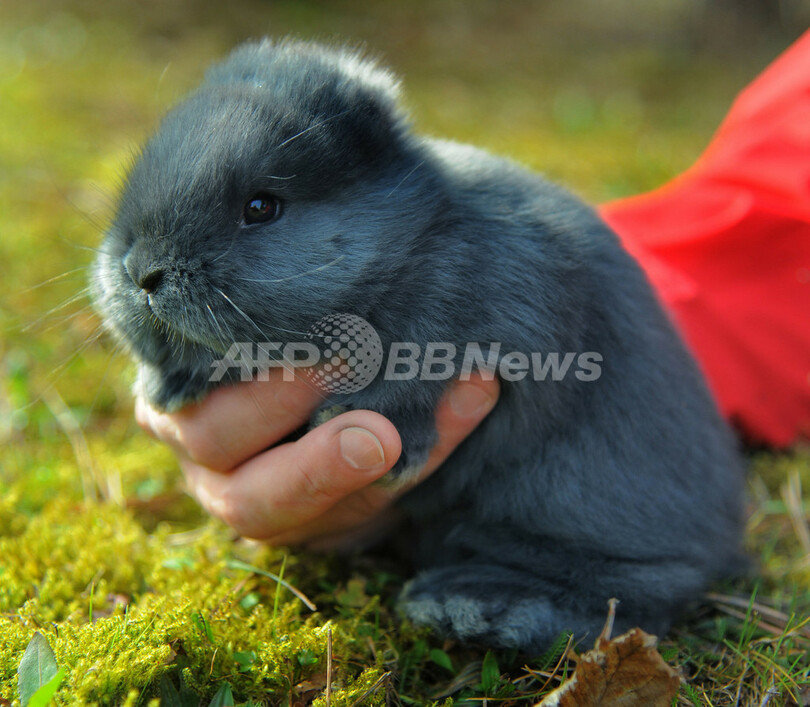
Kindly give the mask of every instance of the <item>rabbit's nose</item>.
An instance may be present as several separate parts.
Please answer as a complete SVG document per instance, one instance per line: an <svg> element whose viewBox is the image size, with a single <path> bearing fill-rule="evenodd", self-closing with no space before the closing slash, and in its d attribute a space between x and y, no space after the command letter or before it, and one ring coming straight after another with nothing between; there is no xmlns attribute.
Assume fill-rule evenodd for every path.
<svg viewBox="0 0 810 707"><path fill-rule="evenodd" d="M144 267L132 251L124 259L124 266L130 278L134 284L148 294L154 292L158 287L163 278L164 272L163 268L151 265Z"/></svg>
<svg viewBox="0 0 810 707"><path fill-rule="evenodd" d="M147 273L140 278L141 279L135 283L143 290L147 293L152 293L159 285L163 277L163 270L158 268Z"/></svg>

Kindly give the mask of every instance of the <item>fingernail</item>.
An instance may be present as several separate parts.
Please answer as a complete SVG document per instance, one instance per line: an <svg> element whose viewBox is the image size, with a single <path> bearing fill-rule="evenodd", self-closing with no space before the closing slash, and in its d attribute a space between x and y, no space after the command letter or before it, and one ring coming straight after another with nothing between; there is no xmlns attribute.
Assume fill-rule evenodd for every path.
<svg viewBox="0 0 810 707"><path fill-rule="evenodd" d="M341 453L345 461L356 469L372 469L385 461L384 450L379 440L371 433L363 428L351 427L343 430L340 434L340 443Z"/></svg>
<svg viewBox="0 0 810 707"><path fill-rule="evenodd" d="M457 385L450 391L449 398L450 406L457 416L463 418L470 418L478 416L485 410L491 408L494 399L482 389L475 385L462 383Z"/></svg>
<svg viewBox="0 0 810 707"><path fill-rule="evenodd" d="M142 397L138 396L135 401L135 418L138 423L143 426L151 426L151 421L149 415L149 408Z"/></svg>
<svg viewBox="0 0 810 707"><path fill-rule="evenodd" d="M150 407L146 407L146 414L147 423L153 434L159 439L167 443L179 442L179 429L170 416L164 413L159 412Z"/></svg>
<svg viewBox="0 0 810 707"><path fill-rule="evenodd" d="M160 419L161 415L149 405L139 399L136 409L136 418L140 424L144 424L151 430L153 434L157 435L163 431L160 424Z"/></svg>

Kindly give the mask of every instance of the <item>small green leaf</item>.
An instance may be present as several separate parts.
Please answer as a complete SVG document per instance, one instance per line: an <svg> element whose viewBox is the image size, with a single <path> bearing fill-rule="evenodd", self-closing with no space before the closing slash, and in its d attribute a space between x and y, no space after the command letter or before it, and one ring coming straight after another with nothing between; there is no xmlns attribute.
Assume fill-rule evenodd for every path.
<svg viewBox="0 0 810 707"><path fill-rule="evenodd" d="M450 657L446 652L440 649L435 648L430 650L429 655L431 660L438 665L455 674L455 670Z"/></svg>
<svg viewBox="0 0 810 707"><path fill-rule="evenodd" d="M481 683L483 692L488 695L494 692L500 682L500 669L496 658L492 652L488 650L483 661L481 671Z"/></svg>
<svg viewBox="0 0 810 707"><path fill-rule="evenodd" d="M18 687L22 706L26 707L37 691L48 683L57 675L58 669L56 658L47 640L38 630L31 639L25 651L18 668Z"/></svg>
<svg viewBox="0 0 810 707"><path fill-rule="evenodd" d="M423 659L427 652L427 644L425 640L421 639L415 641L412 647L409 652L409 656L414 662L418 662Z"/></svg>
<svg viewBox="0 0 810 707"><path fill-rule="evenodd" d="M196 565L191 558L182 556L175 556L173 557L168 557L162 561L161 566L167 569L177 570L192 568Z"/></svg>
<svg viewBox="0 0 810 707"><path fill-rule="evenodd" d="M258 593L254 592L250 592L241 599L239 603L244 610L248 611L260 603L261 599Z"/></svg>
<svg viewBox="0 0 810 707"><path fill-rule="evenodd" d="M233 659L240 665L240 670L244 671L249 670L259 657L255 651L239 651L233 653Z"/></svg>
<svg viewBox="0 0 810 707"><path fill-rule="evenodd" d="M182 707L182 702L179 693L171 680L167 675L163 675L160 684L160 701L161 707Z"/></svg>
<svg viewBox="0 0 810 707"><path fill-rule="evenodd" d="M165 481L149 478L137 484L135 489L135 493L141 501L142 500L147 501L159 495L165 491Z"/></svg>
<svg viewBox="0 0 810 707"><path fill-rule="evenodd" d="M199 707L200 702L198 695L191 690L186 685L181 675L180 679L180 687L179 692L169 675L163 674L160 684L160 701L161 707Z"/></svg>
<svg viewBox="0 0 810 707"><path fill-rule="evenodd" d="M369 597L366 593L366 582L361 579L353 578L347 582L345 588L335 592L335 600L343 607L357 609L365 607L369 601Z"/></svg>
<svg viewBox="0 0 810 707"><path fill-rule="evenodd" d="M307 667L318 663L319 659L318 655L310 649L303 649L298 653L297 658L298 663L303 667Z"/></svg>
<svg viewBox="0 0 810 707"><path fill-rule="evenodd" d="M208 707L234 707L235 703L230 685L226 682L224 682L211 701Z"/></svg>
<svg viewBox="0 0 810 707"><path fill-rule="evenodd" d="M46 707L51 701L58 690L65 676L66 672L65 668L61 668L53 677L33 694L27 704L27 707Z"/></svg>

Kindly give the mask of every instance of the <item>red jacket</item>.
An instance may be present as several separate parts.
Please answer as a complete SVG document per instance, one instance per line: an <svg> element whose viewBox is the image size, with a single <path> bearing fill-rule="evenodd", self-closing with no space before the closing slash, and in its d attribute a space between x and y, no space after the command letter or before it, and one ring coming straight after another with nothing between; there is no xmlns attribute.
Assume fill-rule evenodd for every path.
<svg viewBox="0 0 810 707"><path fill-rule="evenodd" d="M703 368L722 411L751 440L784 447L801 436L810 437L810 31L804 35L739 95L706 151L690 170L654 192L607 204L600 210L604 218L619 234L627 248L640 262Z"/></svg>

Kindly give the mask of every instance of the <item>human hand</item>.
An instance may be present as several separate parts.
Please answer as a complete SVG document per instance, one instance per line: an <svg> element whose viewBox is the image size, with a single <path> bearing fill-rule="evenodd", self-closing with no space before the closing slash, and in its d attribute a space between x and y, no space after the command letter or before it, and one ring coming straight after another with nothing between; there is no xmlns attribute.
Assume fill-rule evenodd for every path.
<svg viewBox="0 0 810 707"><path fill-rule="evenodd" d="M393 467L401 452L400 438L393 424L380 414L365 409L346 412L313 429L297 440L267 449L307 422L323 396L303 381L282 381L280 370L272 370L269 382L251 382L214 390L205 400L173 414L159 413L140 398L136 402L136 420L146 431L175 448L191 492L205 509L247 537L266 540L275 544L323 548L341 546L380 531L396 517L384 512L399 496L429 476L493 409L500 389L497 381L486 381L474 374L469 382L455 381L441 398L435 414L438 438L420 474L395 489L373 483Z"/></svg>

